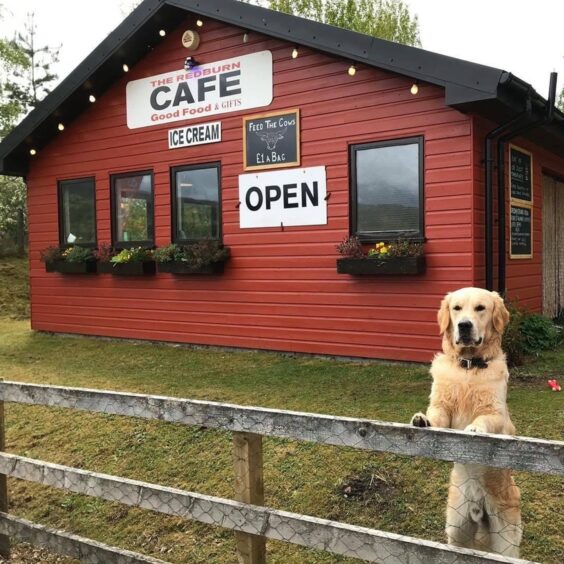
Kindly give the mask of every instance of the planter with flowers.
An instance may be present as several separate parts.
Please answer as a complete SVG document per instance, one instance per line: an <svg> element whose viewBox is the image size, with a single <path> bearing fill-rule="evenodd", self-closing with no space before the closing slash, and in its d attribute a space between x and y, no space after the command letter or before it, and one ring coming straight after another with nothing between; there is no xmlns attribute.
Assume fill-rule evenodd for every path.
<svg viewBox="0 0 564 564"><path fill-rule="evenodd" d="M215 240L203 240L184 246L173 244L161 248L157 248L153 253L153 257L156 263L158 272L187 275L200 274L221 274L224 270L224 266L230 255L229 249L223 246L223 244Z"/></svg>
<svg viewBox="0 0 564 564"><path fill-rule="evenodd" d="M156 270L151 251L141 247L135 247L118 251L113 250L109 245L101 245L94 254L98 262L98 273L107 273L120 276L142 276L155 274Z"/></svg>
<svg viewBox="0 0 564 564"><path fill-rule="evenodd" d="M424 273L426 265L422 244L403 240L387 243L381 242L371 247L366 254L358 237L349 237L337 246L337 250L344 257L337 260L337 273L342 274L365 275L414 275Z"/></svg>
<svg viewBox="0 0 564 564"><path fill-rule="evenodd" d="M53 247L49 247L41 252L41 260L45 263L46 272L56 272L66 274L85 274L96 273L97 269L97 264L92 249L74 245L67 248Z"/></svg>

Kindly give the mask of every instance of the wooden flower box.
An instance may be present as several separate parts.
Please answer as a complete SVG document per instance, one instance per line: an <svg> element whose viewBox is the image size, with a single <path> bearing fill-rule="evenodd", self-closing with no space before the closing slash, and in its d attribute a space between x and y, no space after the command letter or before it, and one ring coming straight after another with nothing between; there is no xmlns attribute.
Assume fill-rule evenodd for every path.
<svg viewBox="0 0 564 564"><path fill-rule="evenodd" d="M224 261L212 263L202 267L196 268L183 261L170 261L166 262L157 262L157 269L159 273L169 273L181 275L205 275L220 274L224 272L224 267L225 263Z"/></svg>
<svg viewBox="0 0 564 564"><path fill-rule="evenodd" d="M97 272L97 264L94 260L81 262L68 262L64 260L57 260L53 261L49 261L45 263L46 272L50 273L55 272L65 274L89 274Z"/></svg>
<svg viewBox="0 0 564 564"><path fill-rule="evenodd" d="M156 263L153 261L134 261L136 262L123 263L101 262L98 263L98 273L104 273L119 276L139 276L154 275L156 271Z"/></svg>
<svg viewBox="0 0 564 564"><path fill-rule="evenodd" d="M337 259L337 272L340 274L365 275L414 275L424 273L426 264L424 255L415 257L397 257L385 259L371 258L345 258Z"/></svg>

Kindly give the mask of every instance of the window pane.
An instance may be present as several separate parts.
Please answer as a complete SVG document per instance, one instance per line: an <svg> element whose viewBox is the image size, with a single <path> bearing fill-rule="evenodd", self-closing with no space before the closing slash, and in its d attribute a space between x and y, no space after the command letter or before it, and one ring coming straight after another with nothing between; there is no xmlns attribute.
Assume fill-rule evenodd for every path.
<svg viewBox="0 0 564 564"><path fill-rule="evenodd" d="M392 232L403 231L420 232L419 219L420 186L419 171L419 143L401 145L377 147L356 150L357 197L357 232Z"/></svg>
<svg viewBox="0 0 564 564"><path fill-rule="evenodd" d="M219 172L217 167L181 170L175 173L176 204L176 227L175 240L179 241L186 240L194 240L208 238L219 238L220 227L219 212L219 185L218 178Z"/></svg>
<svg viewBox="0 0 564 564"><path fill-rule="evenodd" d="M62 245L73 243L87 245L96 243L95 206L95 184L93 179L83 179L81 180L73 180L61 182L60 186L61 196L61 205Z"/></svg>
<svg viewBox="0 0 564 564"><path fill-rule="evenodd" d="M153 228L153 191L151 174L141 174L124 177L118 177L114 179L115 208L116 227L115 240L119 243L129 242L133 243L152 242L154 237Z"/></svg>

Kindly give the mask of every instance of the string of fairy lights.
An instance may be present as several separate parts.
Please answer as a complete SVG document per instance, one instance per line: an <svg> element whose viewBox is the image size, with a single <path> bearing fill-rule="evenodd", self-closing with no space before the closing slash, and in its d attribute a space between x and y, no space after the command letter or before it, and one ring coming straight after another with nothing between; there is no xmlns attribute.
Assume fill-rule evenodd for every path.
<svg viewBox="0 0 564 564"><path fill-rule="evenodd" d="M187 57L185 64L186 71L192 69L200 64L192 57ZM354 77L357 72L357 63L351 62L347 69L348 76ZM410 93L415 96L419 93L419 84L416 79L410 88ZM291 53L291 59L297 59L300 55L300 51L298 46L293 46ZM243 35L243 43L247 43L249 41L250 33L249 31L245 31ZM90 93L88 99L91 104L96 103L97 99L94 93ZM127 63L122 63L122 69L125 74L131 69ZM64 131L65 127L64 123L59 122L57 126L58 131L60 132ZM196 26L200 28L204 26L204 23L202 19L196 19ZM161 38L166 37L167 33L165 29L160 29L158 33ZM35 156L37 153L37 148L32 148L28 151L31 156Z"/></svg>

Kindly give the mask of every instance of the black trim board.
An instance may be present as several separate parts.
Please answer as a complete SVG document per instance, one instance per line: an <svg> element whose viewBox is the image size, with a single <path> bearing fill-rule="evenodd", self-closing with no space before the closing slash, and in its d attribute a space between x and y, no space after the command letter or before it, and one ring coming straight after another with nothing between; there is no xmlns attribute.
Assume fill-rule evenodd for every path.
<svg viewBox="0 0 564 564"><path fill-rule="evenodd" d="M217 205L218 221L218 236L212 240L222 241L222 229L223 223L222 214L221 179L222 181L221 164L220 160L215 162L199 163L174 166L170 168L171 211L171 242L178 245L186 245L203 240L194 238L182 239L177 237L178 227L177 212L178 212L177 189L177 173L190 170L209 169L215 169L217 174L217 185L218 189L217 193L218 199Z"/></svg>
<svg viewBox="0 0 564 564"><path fill-rule="evenodd" d="M39 150L57 135L57 122L68 123L89 107L88 96L94 87L94 95L99 96L123 76L122 64L126 62L131 67L163 39L158 36L158 31L162 26L168 31L178 26L189 13L202 17L212 18L248 30L285 40L293 44L307 46L342 58L347 61L355 61L444 87L446 104L468 111L488 112L489 107L493 104L509 114L523 110L528 93L533 92L536 112L544 111L546 101L532 90L528 84L505 71L319 23L234 0L145 0L0 144L0 174L26 176L30 158L29 151L32 147ZM564 114L556 111L556 123L549 128L557 141L550 143L564 146Z"/></svg>
<svg viewBox="0 0 564 564"><path fill-rule="evenodd" d="M119 250L137 247L141 247L150 249L154 247L156 235L155 230L155 186L154 171L150 169L119 173L117 174L110 174L110 205L111 227L112 245L114 249ZM144 241L122 241L117 239L117 225L118 211L116 208L117 201L116 192L116 180L122 178L138 177L136 176L150 176L151 180L151 198L148 202L147 211L147 216L148 222L147 231L152 230L152 238Z"/></svg>
<svg viewBox="0 0 564 564"><path fill-rule="evenodd" d="M350 234L359 238L362 243L390 242L399 239L409 240L415 242L423 242L425 238L425 221L424 204L425 200L424 193L425 189L424 172L424 136L415 136L417 137L401 138L349 145L349 170L350 186L349 191L350 195L349 216ZM419 200L418 210L419 228L417 232L398 231L378 232L357 232L358 220L357 155L359 151L376 148L403 146L401 145L418 145Z"/></svg>
<svg viewBox="0 0 564 564"><path fill-rule="evenodd" d="M68 247L73 245L65 241L64 232L64 218L63 185L75 182L81 182L90 181L92 184L92 201L94 225L94 242L90 243L77 244L77 245L89 248L93 248L97 247L97 217L96 184L96 180L95 176L87 176L85 177L64 179L57 182L58 212L59 242L60 247Z"/></svg>

